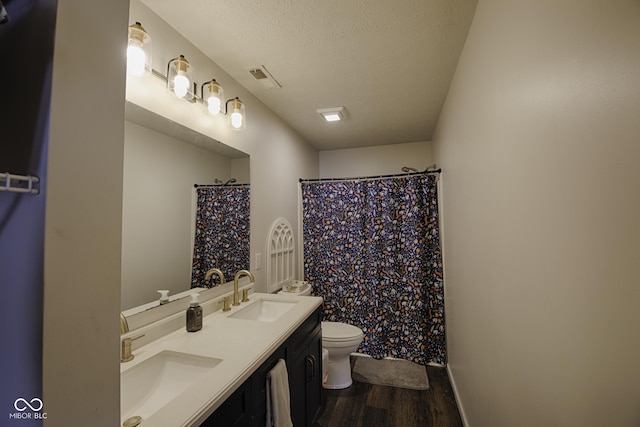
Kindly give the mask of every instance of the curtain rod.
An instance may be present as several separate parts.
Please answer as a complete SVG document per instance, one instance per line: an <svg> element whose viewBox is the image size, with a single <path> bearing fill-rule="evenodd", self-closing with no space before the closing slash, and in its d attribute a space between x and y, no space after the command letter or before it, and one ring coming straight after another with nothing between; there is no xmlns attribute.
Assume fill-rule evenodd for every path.
<svg viewBox="0 0 640 427"><path fill-rule="evenodd" d="M441 169L439 169L420 171L422 172L413 172L398 174L379 175L375 176L357 177L330 178L326 178L306 179L300 178L299 181L301 183L318 182L329 182L348 181L371 180L383 178L403 177L410 176L415 176L427 174L437 174L441 173Z"/></svg>
<svg viewBox="0 0 640 427"><path fill-rule="evenodd" d="M194 184L194 188L202 188L221 187L247 187L251 185L247 183L243 184Z"/></svg>

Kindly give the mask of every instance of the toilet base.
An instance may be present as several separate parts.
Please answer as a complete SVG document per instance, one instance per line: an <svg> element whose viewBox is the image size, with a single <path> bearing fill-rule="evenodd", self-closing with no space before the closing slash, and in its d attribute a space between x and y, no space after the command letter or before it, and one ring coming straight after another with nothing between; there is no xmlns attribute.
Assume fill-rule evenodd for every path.
<svg viewBox="0 0 640 427"><path fill-rule="evenodd" d="M328 389L342 389L347 388L353 384L351 375L350 354L344 356L336 358L330 356L327 362L327 380L323 384L323 388Z"/></svg>
<svg viewBox="0 0 640 427"><path fill-rule="evenodd" d="M350 387L352 385L353 381L350 381L350 382L343 384L335 384L329 385L325 383L324 385L323 383L323 388L326 389L334 390L343 389Z"/></svg>

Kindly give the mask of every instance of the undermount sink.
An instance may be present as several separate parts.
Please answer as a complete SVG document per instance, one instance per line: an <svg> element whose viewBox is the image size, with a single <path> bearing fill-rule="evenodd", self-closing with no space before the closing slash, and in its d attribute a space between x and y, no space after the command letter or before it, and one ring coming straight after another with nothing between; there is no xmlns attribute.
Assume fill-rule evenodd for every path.
<svg viewBox="0 0 640 427"><path fill-rule="evenodd" d="M143 421L165 405L217 366L223 360L221 359L194 355L171 351L163 351L121 373L121 417L123 421L135 416L141 417Z"/></svg>
<svg viewBox="0 0 640 427"><path fill-rule="evenodd" d="M274 322L298 303L297 301L287 301L263 299L259 299L229 316L230 318L234 318L266 322Z"/></svg>

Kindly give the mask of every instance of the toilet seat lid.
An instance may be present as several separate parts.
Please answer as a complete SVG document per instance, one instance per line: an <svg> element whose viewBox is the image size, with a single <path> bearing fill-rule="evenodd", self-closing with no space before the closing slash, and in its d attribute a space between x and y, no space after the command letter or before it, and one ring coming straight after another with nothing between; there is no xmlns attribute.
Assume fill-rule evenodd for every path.
<svg viewBox="0 0 640 427"><path fill-rule="evenodd" d="M363 331L357 327L346 323L334 322L322 322L321 324L323 340L338 341L345 341L359 338L363 335Z"/></svg>

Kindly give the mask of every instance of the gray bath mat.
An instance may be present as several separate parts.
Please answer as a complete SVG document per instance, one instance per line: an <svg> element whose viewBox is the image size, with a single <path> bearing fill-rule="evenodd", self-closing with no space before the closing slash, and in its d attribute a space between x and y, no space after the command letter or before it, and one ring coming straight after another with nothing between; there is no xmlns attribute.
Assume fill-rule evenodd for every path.
<svg viewBox="0 0 640 427"><path fill-rule="evenodd" d="M352 369L352 379L359 382L417 390L427 390L429 386L426 367L406 360L396 359L385 359L377 360L370 357L366 357L358 356L353 358L355 362Z"/></svg>

